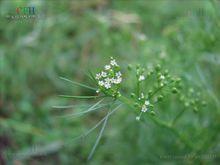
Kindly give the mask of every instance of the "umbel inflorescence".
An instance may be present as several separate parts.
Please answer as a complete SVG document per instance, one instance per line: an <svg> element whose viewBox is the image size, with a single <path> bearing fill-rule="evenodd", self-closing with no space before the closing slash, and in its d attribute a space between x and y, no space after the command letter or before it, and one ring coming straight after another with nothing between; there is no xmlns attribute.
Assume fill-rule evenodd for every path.
<svg viewBox="0 0 220 165"><path fill-rule="evenodd" d="M88 113L101 108L107 105L111 105L108 112L105 117L87 132L79 137L79 138L83 137L87 135L93 130L103 123L103 126L95 144L89 156L91 158L100 139L109 116L113 114L122 104L126 105L131 108L136 115L136 120L139 121L141 120L143 114L145 114L157 124L162 125L170 129L171 129L185 111L187 109L193 109L195 113L202 107L206 105L205 101L201 101L201 94L195 92L192 88L185 94L182 89L183 88L183 84L180 78L173 76L171 76L168 70L163 70L160 65L147 69L138 65L134 67L130 65L127 68L129 73L129 77L132 77L132 91L130 91L130 94L125 95L121 90L123 84L122 79L124 83L123 73L115 59L112 56L109 64L105 65L103 69L98 73L94 76L90 71L90 78L95 82L96 88L61 77L61 79L70 82L75 85L77 85L97 92L92 96L78 96L62 95L60 96L68 98L85 99L96 99L103 98L100 100L85 111L74 114L79 115ZM164 98L168 98L170 93L177 94L179 101L183 103L184 107L177 115L171 123L171 125L160 121L154 118L155 114L155 105L164 100ZM100 105L102 101L106 98L111 98L113 102L109 104ZM114 103L117 101L120 103L114 108Z"/></svg>
<svg viewBox="0 0 220 165"><path fill-rule="evenodd" d="M136 80L134 82L134 88L132 93L131 91L130 98L120 94L120 90L122 83L122 78L123 76L119 66L115 59L112 56L110 59L110 63L104 66L104 67L100 72L95 75L95 80L98 88L96 91L99 95L103 95L106 97L111 97L120 101L128 105L135 110L136 115L136 120L140 120L143 113L149 112L151 115L155 115L154 109L154 105L162 101L164 97L170 93L179 94L182 98L186 98L184 94L180 91L182 87L181 79L170 75L168 70L162 70L161 66L159 65L147 70L139 65L135 67L128 66L128 69L131 73L131 75L135 75ZM198 109L198 104L195 104L195 101L191 101L192 103L193 109ZM198 100L198 98L195 99ZM187 104L189 103L184 103Z"/></svg>
<svg viewBox="0 0 220 165"><path fill-rule="evenodd" d="M115 62L117 61L111 57L111 60L109 65L105 65L104 70L103 70L99 73L97 73L95 78L96 78L98 86L99 89L96 91L97 93L101 92L108 96L116 97L120 96L120 92L119 91L122 80L122 74L121 74L119 65Z"/></svg>
<svg viewBox="0 0 220 165"><path fill-rule="evenodd" d="M140 67L139 64L136 68L135 72L136 76L136 80L134 83L136 88L134 89L135 91L131 93L131 98L126 98L125 96L121 96L120 92L120 88L122 80L122 74L120 70L120 66L117 64L116 60L112 57L111 56L110 63L111 64L105 65L103 70L96 74L95 78L97 82L98 88L97 93L101 93L105 95L106 96L116 98L121 101L127 103L129 102L129 105L134 108L139 110L135 113L138 113L138 116L136 116L136 120L140 120L142 113L144 113L148 111L152 114L154 114L153 106L153 102L157 102L157 101L162 99L163 96L161 95L157 98L153 97L153 90L155 90L155 94L160 91L165 87L171 84L168 84L169 78L167 71L163 74L160 71L160 66L156 66L156 71L150 70L146 76L145 69ZM158 76L156 77L158 77L156 81L158 83L154 83L154 88L146 93L142 87L145 83L145 81L150 80L154 75L155 72ZM172 81L175 82L175 80Z"/></svg>
<svg viewBox="0 0 220 165"><path fill-rule="evenodd" d="M170 93L177 94L179 99L183 104L186 108L190 108L197 112L200 108L206 104L205 101L201 101L200 94L191 89L185 95L182 89L183 85L181 79L175 76L171 76L168 70L163 70L159 64L154 67L146 69L138 65L134 66L128 65L127 69L130 77L133 76L133 88L129 95L122 94L120 91L122 86L123 75L120 67L116 61L112 56L109 63L110 64L105 65L103 69L98 73L94 75L90 73L93 80L98 88L94 88L87 85L69 80L65 78L60 78L64 80L88 89L95 90L97 94L93 96L76 96L62 95L63 97L74 98L81 98L85 99L90 98L95 98L104 97L113 98L114 101L117 100L122 103L129 106L136 114L136 120L140 120L143 113L149 112L152 116L156 114L154 109L155 105L162 101L163 99L168 97Z"/></svg>

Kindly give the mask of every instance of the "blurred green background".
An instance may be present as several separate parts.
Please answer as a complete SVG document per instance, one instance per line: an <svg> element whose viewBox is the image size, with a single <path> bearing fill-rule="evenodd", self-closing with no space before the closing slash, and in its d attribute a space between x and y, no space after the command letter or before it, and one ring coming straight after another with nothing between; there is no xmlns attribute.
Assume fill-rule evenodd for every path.
<svg viewBox="0 0 220 165"><path fill-rule="evenodd" d="M216 0L195 0L191 1L167 0L77 0L70 1L42 0L0 0L0 7L1 16L0 21L0 41L1 73L0 84L1 88L0 105L0 164L91 164L95 165L130 164L218 164L220 151L220 64L220 3ZM61 94L84 95L94 95L89 91L69 84L59 79L60 75L76 81L92 85L85 72L90 68L94 73L108 61L110 56L114 56L125 72L127 65L139 63L144 66L148 67L158 63L183 79L186 84L201 92L208 104L207 108L202 109L196 114L190 110L186 112L178 123L176 127L196 148L187 148L170 130L160 127L149 121L144 124L135 121L135 116L131 110L124 108L112 116L93 158L88 162L87 157L97 137L98 130L94 131L82 141L70 141L75 137L83 133L100 120L105 114L105 110L76 118L61 117L81 109L77 107L65 109L53 109L53 105L83 105L94 104L94 101L83 101L63 99L57 96ZM166 122L172 120L181 107L174 96L157 106L157 116ZM7 15L16 15L16 7L35 6L37 18L21 19L7 18ZM134 85L132 81L128 81L123 88L125 92L130 91ZM192 153L196 153L197 157L189 158Z"/></svg>

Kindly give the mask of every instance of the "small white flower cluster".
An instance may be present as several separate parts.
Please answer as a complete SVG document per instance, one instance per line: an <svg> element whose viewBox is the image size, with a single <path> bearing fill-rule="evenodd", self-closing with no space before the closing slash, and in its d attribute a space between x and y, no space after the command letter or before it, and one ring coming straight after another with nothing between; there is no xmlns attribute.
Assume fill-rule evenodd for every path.
<svg viewBox="0 0 220 165"><path fill-rule="evenodd" d="M146 99L141 107L141 111L139 115L140 116L136 116L136 120L139 121L142 114L143 113L147 112L148 110L149 105L150 107L150 103L148 99ZM139 100L142 99L144 99L144 96L142 92L141 94L141 98L139 98Z"/></svg>
<svg viewBox="0 0 220 165"><path fill-rule="evenodd" d="M119 66L118 65L115 60L111 57L110 65L105 65L104 70L105 68L105 71L101 71L101 72L96 74L96 78L98 81L98 85L101 87L105 87L103 88L108 89L112 88L112 86L119 84L122 82L122 77L121 77L122 75L120 71L118 71ZM99 91L100 90L96 91L99 92Z"/></svg>
<svg viewBox="0 0 220 165"><path fill-rule="evenodd" d="M136 120L139 121L140 120L140 116L136 116Z"/></svg>
<svg viewBox="0 0 220 165"><path fill-rule="evenodd" d="M147 99L142 106L141 110L142 112L146 112L148 109L148 107L150 103Z"/></svg>
<svg viewBox="0 0 220 165"><path fill-rule="evenodd" d="M165 80L165 76L163 75L162 75L158 78L161 80L159 81L164 81ZM165 86L164 85L164 83L162 82L160 84L161 87Z"/></svg>
<svg viewBox="0 0 220 165"><path fill-rule="evenodd" d="M145 97L143 93L141 93L141 97L138 98L138 100L144 99L144 97Z"/></svg>
<svg viewBox="0 0 220 165"><path fill-rule="evenodd" d="M141 81L145 80L145 76L144 75L140 75L138 80Z"/></svg>

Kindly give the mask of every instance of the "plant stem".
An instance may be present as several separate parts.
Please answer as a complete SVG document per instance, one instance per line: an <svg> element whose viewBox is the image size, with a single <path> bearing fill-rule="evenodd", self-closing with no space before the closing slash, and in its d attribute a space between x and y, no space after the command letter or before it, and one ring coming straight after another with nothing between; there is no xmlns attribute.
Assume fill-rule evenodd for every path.
<svg viewBox="0 0 220 165"><path fill-rule="evenodd" d="M141 96L140 95L140 83L137 79L137 97Z"/></svg>
<svg viewBox="0 0 220 165"><path fill-rule="evenodd" d="M165 128L169 130L181 140L185 145L185 146L191 150L194 150L195 147L193 145L190 141L188 141L186 137L181 134L173 127L176 122L182 115L185 111L185 109L181 111L176 117L173 122L169 124L159 120L156 118L150 115L147 115L148 117L149 118L157 125L161 127ZM135 108L131 105L133 105L132 100L124 96L122 96L118 98L120 101L132 108ZM152 94L151 96L153 96Z"/></svg>
<svg viewBox="0 0 220 165"><path fill-rule="evenodd" d="M152 116L148 115L148 116L155 124L167 129L168 129L174 133L189 149L193 150L194 148L194 146L189 142L191 141L189 141L176 130L171 124L167 124L159 120Z"/></svg>
<svg viewBox="0 0 220 165"><path fill-rule="evenodd" d="M124 96L121 96L117 98L118 100L132 108L135 108L133 106L133 102L131 100Z"/></svg>
<svg viewBox="0 0 220 165"><path fill-rule="evenodd" d="M187 109L184 109L178 113L174 119L172 123L172 126L174 126L178 120L184 113L186 110Z"/></svg>

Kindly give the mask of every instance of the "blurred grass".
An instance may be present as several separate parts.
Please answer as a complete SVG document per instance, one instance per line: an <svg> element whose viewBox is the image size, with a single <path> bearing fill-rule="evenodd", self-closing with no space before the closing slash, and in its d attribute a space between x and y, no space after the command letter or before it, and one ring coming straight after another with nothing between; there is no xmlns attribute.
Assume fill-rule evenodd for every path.
<svg viewBox="0 0 220 165"><path fill-rule="evenodd" d="M219 121L220 104L219 100L220 96L220 58L219 51L220 39L219 1L181 1L169 0L165 1L159 0L155 1L131 0L127 1L121 0L113 1L107 0L75 1L34 1L16 0L12 1L2 0L0 4L1 17L0 22L0 38L1 74L0 84L1 88L0 110L0 137L8 141L7 153L19 153L25 150L29 151L33 145L42 146L50 146L51 142L61 141L66 143L94 124L103 116L105 112L93 113L82 118L75 118L71 120L55 117L81 110L81 108L77 108L57 111L52 110L53 105L88 104L95 102L62 99L57 96L61 94L80 95L91 95L95 92L86 89L75 87L62 81L58 78L62 76L81 83L91 84L89 79L85 74L88 69L95 72L107 61L109 56L115 56L124 70L127 64L139 63L144 66L149 67L158 62L173 73L181 76L187 85L192 86L203 94L209 106L195 114L188 110L177 124L177 128L198 148L194 150L189 150L168 130L157 126L149 120L144 124L137 123L133 114L125 110L115 114L108 124L101 143L90 164L144 164L148 163L157 164L161 161L165 163L181 164L183 159L159 159L164 155L185 155L197 151L199 155L212 153L218 155L211 159L185 159L186 163L218 164L219 160L219 133L220 125ZM97 133L92 133L84 142L73 142L64 147L58 147L52 152L36 155L31 154L20 161L30 164L72 164L84 164L96 137ZM27 20L9 20L4 17L9 13L13 13L16 7L35 5L40 18ZM156 108L158 117L169 122L180 110L175 98L167 99ZM0 154L9 163L16 155L10 154L4 155L2 150ZM128 80L123 90L128 92L133 86L132 80ZM2 147L4 140L0 140ZM129 75L124 75L127 80Z"/></svg>

